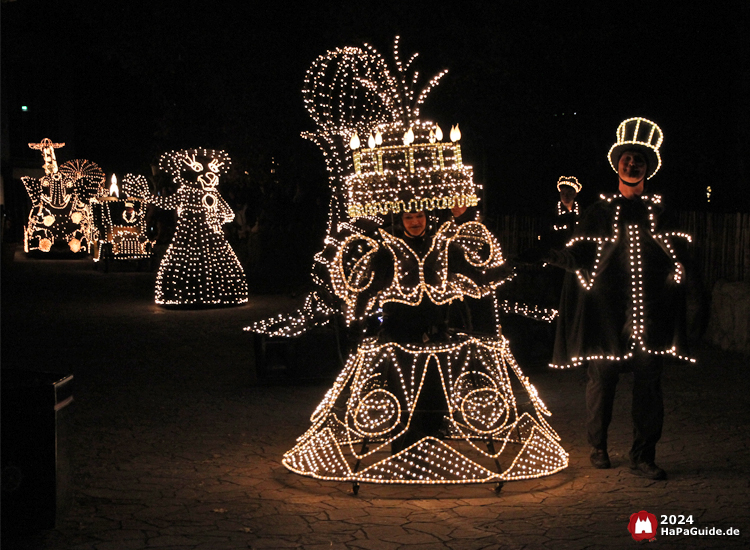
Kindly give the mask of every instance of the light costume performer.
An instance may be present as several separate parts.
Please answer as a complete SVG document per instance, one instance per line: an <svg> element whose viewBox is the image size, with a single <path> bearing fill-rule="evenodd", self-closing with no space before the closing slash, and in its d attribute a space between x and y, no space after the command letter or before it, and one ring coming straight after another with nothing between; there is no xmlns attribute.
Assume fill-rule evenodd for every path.
<svg viewBox="0 0 750 550"><path fill-rule="evenodd" d="M557 188L560 195L560 199L557 203L557 207L552 227L552 231L558 235L570 237L580 217L581 211L578 203L575 198L582 188L582 186L575 176L561 176L557 183ZM571 206L565 204L566 199Z"/></svg>
<svg viewBox="0 0 750 550"><path fill-rule="evenodd" d="M624 361L641 352L654 356L668 355L688 361L685 326L685 299L684 270L675 251L675 242L692 240L688 234L663 229L661 215L664 210L660 196L644 194L628 199L617 193L600 195L600 200L588 208L577 225L573 236L563 249L550 251L548 261L575 274L566 283L562 297L554 356L551 366L565 368L579 365L588 360ZM620 153L632 149L641 151L648 159L647 179L653 177L661 166L660 148L663 138L661 130L654 122L641 118L633 118L622 122L618 128L617 139L607 156L615 173Z"/></svg>
<svg viewBox="0 0 750 550"><path fill-rule="evenodd" d="M238 305L248 301L248 287L243 268L223 233L222 225L234 220L234 213L218 191L219 177L229 171L231 162L229 156L223 151L198 148L164 153L160 159L160 168L173 176L178 188L175 193L166 197L151 195L148 201L162 209L177 209L177 222L174 236L160 264L156 277L155 300L157 304L172 306L190 306L194 307Z"/></svg>
<svg viewBox="0 0 750 550"><path fill-rule="evenodd" d="M411 61L403 66L398 57L398 40L394 49L397 72L395 78L376 50L348 48L320 57L313 67L338 61L356 86L373 93L369 109L357 104L357 112L390 114L390 122L354 118L339 125L336 139L349 145L350 160L341 176L341 194L334 201L349 215L328 238L326 266L332 292L339 300L339 311L351 327L382 314L385 318L380 334L364 336L350 355L341 373L311 417L312 425L281 461L290 471L320 479L352 482L356 494L361 482L389 484L435 484L498 483L552 474L568 466L568 456L545 418L550 413L512 355L507 340L499 333L479 336L451 331L405 335L387 330L391 320L398 326L403 314L425 319L420 311L434 311L466 296L493 299L495 289L513 275L503 259L498 242L481 222L445 223L426 242L421 252L415 251L406 239L381 229L386 217L406 212L429 211L478 204L471 167L462 164L458 127L454 128L452 144L443 142L439 126L418 120L418 108L435 78L414 106L409 85L417 79L408 73ZM269 333L270 323L260 323L248 328ZM367 136L367 146L362 148L359 135ZM280 320L272 328L281 329Z"/></svg>
<svg viewBox="0 0 750 550"><path fill-rule="evenodd" d="M560 369L588 363L587 408L588 439L592 448L591 461L595 468L609 468L608 431L619 373L633 371L633 393L632 400L633 442L629 454L631 471L635 474L657 480L666 478L666 472L654 464L656 444L661 436L664 413L661 380L664 357L694 362L687 352L685 272L677 253L691 236L666 229L663 225L661 196L645 194L645 184L661 167L660 147L663 139L662 130L650 120L637 117L622 121L617 130L617 139L609 151L609 162L619 178L619 193L601 195L600 200L587 209L566 247L548 252L548 261L568 271L563 289L552 366Z"/></svg>
<svg viewBox="0 0 750 550"><path fill-rule="evenodd" d="M46 138L39 143L30 143L28 147L41 151L43 158L45 175L38 179L30 177L21 177L32 204L28 222L24 229L24 252L34 254L56 252L66 254L86 254L93 248L91 201L98 193L101 184L104 180L104 174L99 166L91 161L79 159L68 161L58 167L55 153L55 149L63 147L65 143L54 143Z"/></svg>

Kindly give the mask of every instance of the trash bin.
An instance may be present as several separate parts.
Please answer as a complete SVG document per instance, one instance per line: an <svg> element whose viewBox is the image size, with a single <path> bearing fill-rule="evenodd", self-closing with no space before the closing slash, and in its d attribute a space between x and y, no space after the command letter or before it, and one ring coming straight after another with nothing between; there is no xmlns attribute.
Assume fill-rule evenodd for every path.
<svg viewBox="0 0 750 550"><path fill-rule="evenodd" d="M72 375L9 369L2 369L1 373L1 440L2 449L0 486L2 498L2 535L50 529L55 527L58 519L63 517L70 505L72 497L69 452L69 405L72 401Z"/></svg>

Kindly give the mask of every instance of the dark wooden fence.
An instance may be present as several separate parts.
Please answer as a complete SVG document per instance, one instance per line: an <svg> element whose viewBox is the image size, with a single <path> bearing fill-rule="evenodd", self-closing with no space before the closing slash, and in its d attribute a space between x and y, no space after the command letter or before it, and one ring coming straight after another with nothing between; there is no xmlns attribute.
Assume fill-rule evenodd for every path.
<svg viewBox="0 0 750 550"><path fill-rule="evenodd" d="M705 287L710 290L718 280L723 279L734 282L739 281L747 281L750 270L750 213L680 212L678 218L680 227L693 237L692 247L697 268L700 270Z"/></svg>
<svg viewBox="0 0 750 550"><path fill-rule="evenodd" d="M717 280L724 279L730 281L746 281L750 268L750 213L679 212L677 218L679 230L689 233L693 237L691 248L693 259L693 268L699 270L698 277L706 291L710 292ZM509 214L496 217L487 224L494 230L503 247L506 256L512 256L535 245L539 235L546 231L548 222L544 218L526 215Z"/></svg>

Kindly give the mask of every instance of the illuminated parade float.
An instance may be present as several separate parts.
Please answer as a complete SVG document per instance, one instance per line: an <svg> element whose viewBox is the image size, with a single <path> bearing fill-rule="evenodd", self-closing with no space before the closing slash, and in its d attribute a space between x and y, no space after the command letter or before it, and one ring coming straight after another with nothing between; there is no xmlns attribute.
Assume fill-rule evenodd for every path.
<svg viewBox="0 0 750 550"><path fill-rule="evenodd" d="M106 263L110 260L142 260L152 258L154 241L147 237L146 219L147 199L150 195L148 182L143 175L126 174L122 181L122 193L118 187L116 177L112 175L112 182L109 188L102 187L98 197L92 203L92 211L96 236L93 258L96 262L102 260Z"/></svg>
<svg viewBox="0 0 750 550"><path fill-rule="evenodd" d="M494 483L550 475L568 466L568 456L546 418L550 413L514 358L499 326L496 288L513 277L495 237L479 221L455 222L450 211L477 205L478 198L471 168L463 163L457 126L446 143L438 124L419 120L419 107L444 72L432 79L419 95L415 96L416 73L399 59L398 39L394 48L395 72L374 48L340 48L318 58L308 72L305 89L306 105L321 131L308 135L325 153L333 194L326 246L317 256L313 274L321 290L308 296L305 307L294 315L261 321L246 330L269 335L298 335L311 323L327 321L332 314L341 315L357 339L343 369L311 417L312 425L283 457L283 464L293 472L320 479L352 482L356 494L361 482L392 484L443 484ZM487 301L496 315L492 331L482 333L463 330L438 321L449 317L450 307L460 307L465 297ZM412 216L429 220L419 235L405 225Z"/></svg>
<svg viewBox="0 0 750 550"><path fill-rule="evenodd" d="M222 226L234 220L234 213L218 191L219 177L229 171L231 160L224 151L197 148L165 153L160 157L160 168L171 175L179 187L175 193L166 197L151 195L148 201L161 208L177 211L177 223L174 236L160 264L156 277L155 300L157 304L176 306L220 306L240 304L248 302L248 285L242 266L223 233Z"/></svg>
<svg viewBox="0 0 750 550"><path fill-rule="evenodd" d="M58 167L55 153L55 149L63 147L65 143L54 143L45 138L39 143L29 143L30 148L40 150L43 156L45 175L39 179L28 177L22 179L32 204L27 224L24 229L24 252L29 253L56 253L84 255L92 251L92 218L90 201L98 194L100 186L104 179L104 174L98 165L90 161L80 159L68 161Z"/></svg>

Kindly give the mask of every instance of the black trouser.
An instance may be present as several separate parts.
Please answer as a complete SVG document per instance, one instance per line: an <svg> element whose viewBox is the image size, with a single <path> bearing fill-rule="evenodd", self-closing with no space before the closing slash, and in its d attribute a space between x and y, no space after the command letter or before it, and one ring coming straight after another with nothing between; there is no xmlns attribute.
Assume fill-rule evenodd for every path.
<svg viewBox="0 0 750 550"><path fill-rule="evenodd" d="M661 380L663 357L644 354L640 354L628 361L590 361L588 367L588 382L586 391L588 442L596 449L607 449L607 431L611 421L616 388L621 372L633 372L632 418L633 426L633 442L630 452L630 461L652 463L655 458L655 446L661 437L664 414Z"/></svg>

